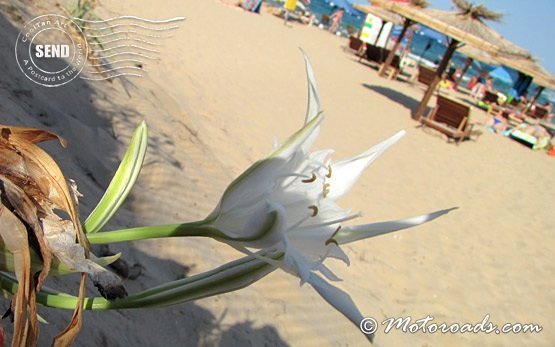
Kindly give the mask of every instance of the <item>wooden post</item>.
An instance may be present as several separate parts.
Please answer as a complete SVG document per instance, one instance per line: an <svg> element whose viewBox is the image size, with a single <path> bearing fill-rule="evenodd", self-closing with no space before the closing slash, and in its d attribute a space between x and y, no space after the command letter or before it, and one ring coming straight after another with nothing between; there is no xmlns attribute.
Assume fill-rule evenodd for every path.
<svg viewBox="0 0 555 347"><path fill-rule="evenodd" d="M468 57L465 61L464 67L463 68L461 74L457 80L455 84L455 89L458 89L459 84L462 82L462 79L468 69L471 65L473 61L473 58Z"/></svg>
<svg viewBox="0 0 555 347"><path fill-rule="evenodd" d="M545 88L544 86L538 86L536 90L536 94L533 97L533 103L536 103L541 94Z"/></svg>
<svg viewBox="0 0 555 347"><path fill-rule="evenodd" d="M382 65L379 71L379 76L384 77L386 74L387 70L391 64L393 60L395 54L408 28L412 23L411 19L405 18L405 20L400 34L398 39L395 43L388 56L386 60Z"/></svg>
<svg viewBox="0 0 555 347"><path fill-rule="evenodd" d="M374 43L374 47L375 45L376 47L379 40L379 38L382 32L384 27L388 22L386 21L382 21L382 24L379 31L375 41Z"/></svg>
<svg viewBox="0 0 555 347"><path fill-rule="evenodd" d="M451 39L446 52L440 64L437 69L433 80L430 84L421 101L413 117L414 119L419 120L423 115L427 107L427 105L437 86L441 79L441 77L447 66L458 45L459 41Z"/></svg>

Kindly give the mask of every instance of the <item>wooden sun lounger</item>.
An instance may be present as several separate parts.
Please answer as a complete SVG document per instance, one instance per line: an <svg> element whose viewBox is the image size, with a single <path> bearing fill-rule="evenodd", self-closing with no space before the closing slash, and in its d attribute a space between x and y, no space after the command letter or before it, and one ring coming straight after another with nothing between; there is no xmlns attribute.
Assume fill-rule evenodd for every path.
<svg viewBox="0 0 555 347"><path fill-rule="evenodd" d="M440 95L437 95L437 101L436 105L427 116L420 119L420 121L423 127L429 127L439 131L445 134L450 138L455 140L457 144L466 138L470 136L472 128L471 124L469 124L470 108L456 101Z"/></svg>
<svg viewBox="0 0 555 347"><path fill-rule="evenodd" d="M490 104L497 104L498 102L498 96L497 94L490 91L486 90L484 95L482 99L483 102Z"/></svg>
<svg viewBox="0 0 555 347"><path fill-rule="evenodd" d="M370 44L366 44L364 48L361 46L356 54L359 56L359 61L365 59L370 62L373 62L379 65L383 64L386 60L390 52L391 51L381 47L375 46ZM398 55L394 55L390 68L392 70L389 74L389 79L393 79L396 78L400 70L400 58ZM355 46L354 39L353 41L352 41Z"/></svg>
<svg viewBox="0 0 555 347"><path fill-rule="evenodd" d="M363 43L363 41L358 38L354 36L350 36L349 39L349 48L353 50L358 52L361 47L361 46Z"/></svg>
<svg viewBox="0 0 555 347"><path fill-rule="evenodd" d="M545 118L548 114L548 110L544 107L537 105L535 105L535 109L533 111L531 110L527 112L526 111L526 115L533 118L541 120Z"/></svg>
<svg viewBox="0 0 555 347"><path fill-rule="evenodd" d="M497 94L490 91L486 90L483 99L482 97L482 101L488 105L489 105L487 112L488 115L501 116L503 111L503 108L499 105L498 100L499 98Z"/></svg>
<svg viewBox="0 0 555 347"><path fill-rule="evenodd" d="M418 65L418 76L417 78L418 82L422 83L428 86L429 85L431 84L435 76L436 71L422 65Z"/></svg>

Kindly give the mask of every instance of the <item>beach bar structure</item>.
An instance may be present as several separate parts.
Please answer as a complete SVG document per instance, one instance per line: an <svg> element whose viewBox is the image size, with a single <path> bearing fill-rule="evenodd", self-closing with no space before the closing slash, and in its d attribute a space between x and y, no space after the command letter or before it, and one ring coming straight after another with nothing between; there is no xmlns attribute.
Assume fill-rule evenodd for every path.
<svg viewBox="0 0 555 347"><path fill-rule="evenodd" d="M376 44L378 40L383 29L387 23L392 23L395 25L403 25L403 18L399 15L377 6L369 5L353 4L354 8L364 13L373 15L380 18L383 21L378 34L376 38L376 42L373 43Z"/></svg>

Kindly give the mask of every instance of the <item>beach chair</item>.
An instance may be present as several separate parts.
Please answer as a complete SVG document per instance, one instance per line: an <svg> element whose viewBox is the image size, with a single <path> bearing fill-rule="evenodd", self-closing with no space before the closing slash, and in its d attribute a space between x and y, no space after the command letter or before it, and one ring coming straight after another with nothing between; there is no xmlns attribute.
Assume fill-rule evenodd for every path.
<svg viewBox="0 0 555 347"><path fill-rule="evenodd" d="M470 113L470 107L462 104L456 101L441 95L437 95L437 99L436 106L429 112L427 116L420 119L421 124L423 128L428 127L436 130L448 136L448 140L453 139L458 144L463 140L471 135L472 127L469 123Z"/></svg>
<svg viewBox="0 0 555 347"><path fill-rule="evenodd" d="M482 108L482 104L484 106L486 110L488 115L501 116L503 111L503 108L499 105L498 100L499 98L497 94L493 92L486 90L484 96L478 106Z"/></svg>
<svg viewBox="0 0 555 347"><path fill-rule="evenodd" d="M364 58L369 61L374 62L379 64L383 63L386 59L389 52L389 51L383 48L379 47L369 44L367 44L366 50Z"/></svg>
<svg viewBox="0 0 555 347"><path fill-rule="evenodd" d="M359 51L363 43L363 41L358 38L354 36L350 36L349 39L349 48L357 52Z"/></svg>
<svg viewBox="0 0 555 347"><path fill-rule="evenodd" d="M429 86L432 82L435 77L435 75L436 71L422 65L418 65L418 76L417 78L418 82L425 84L427 86Z"/></svg>
<svg viewBox="0 0 555 347"><path fill-rule="evenodd" d="M535 105L534 109L532 110L528 110L526 113L527 116L540 120L544 119L548 114L549 113L547 109L548 108L543 107L539 105Z"/></svg>
<svg viewBox="0 0 555 347"><path fill-rule="evenodd" d="M486 90L484 95L482 99L483 102L490 104L497 104L498 102L498 96L496 93Z"/></svg>
<svg viewBox="0 0 555 347"><path fill-rule="evenodd" d="M386 61L390 51L382 47L374 46L376 45L367 44L366 49L363 54L359 56L359 61L363 58L371 62L381 65ZM389 79L395 79L400 71L400 58L398 55L394 55L389 71L387 71Z"/></svg>

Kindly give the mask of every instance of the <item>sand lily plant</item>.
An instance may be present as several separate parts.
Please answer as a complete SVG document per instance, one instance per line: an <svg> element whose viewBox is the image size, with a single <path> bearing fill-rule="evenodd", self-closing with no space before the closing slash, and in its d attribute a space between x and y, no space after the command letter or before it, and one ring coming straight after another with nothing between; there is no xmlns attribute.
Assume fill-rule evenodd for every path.
<svg viewBox="0 0 555 347"><path fill-rule="evenodd" d="M363 318L349 294L329 283L340 279L324 264L328 258L338 259L349 265L349 258L340 245L411 227L434 219L448 212L444 210L408 219L352 226L351 221L360 215L339 206L335 201L345 195L368 166L404 135L403 131L354 157L337 161L330 160L331 150L309 152L319 133L324 116L320 109L320 102L311 66L305 55L308 83L308 108L303 126L267 157L255 163L229 185L213 212L201 221L99 232L116 211L131 189L139 173L146 148L146 126L142 123L134 134L129 148L115 176L101 201L81 228L75 220L71 230L80 230L78 237L71 235L72 240L83 240L70 245L111 243L154 238L200 236L212 238L225 243L245 253L245 257L223 265L213 270L168 283L137 293L115 297L109 295L93 298L76 297L54 291L43 286L25 298L47 306L68 309L79 307L98 310L164 306L203 298L244 288L277 269L281 269L313 287L321 297L358 326ZM18 286L29 274L19 270L22 262L30 265L31 259L19 257L19 248L25 248L24 242L12 242L2 233L7 253L13 253L13 264L5 270L15 269L15 276L0 272L0 285L5 291L19 295L21 291L30 292L29 286ZM52 251L61 263L58 267L65 271L91 272L89 268L81 267ZM24 235L26 228L16 227L17 222L9 213L0 216L3 230L19 230L18 235ZM113 261L114 257L87 261L95 270ZM48 226L49 220L38 216L38 222Z"/></svg>

